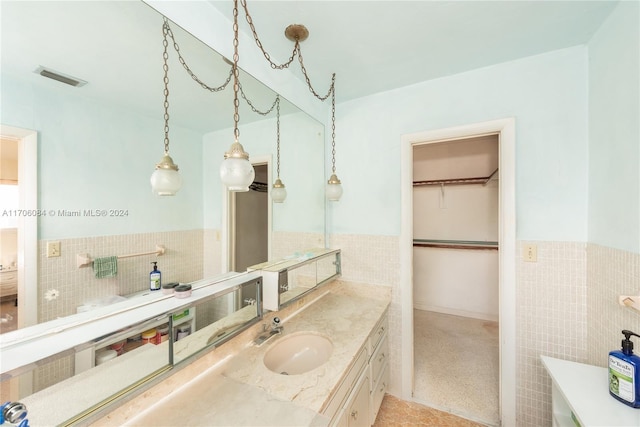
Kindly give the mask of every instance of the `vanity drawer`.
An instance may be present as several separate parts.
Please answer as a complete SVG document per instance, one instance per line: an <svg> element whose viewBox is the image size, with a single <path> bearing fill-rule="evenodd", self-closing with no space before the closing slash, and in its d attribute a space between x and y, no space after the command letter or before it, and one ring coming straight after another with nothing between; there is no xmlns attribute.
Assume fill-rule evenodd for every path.
<svg viewBox="0 0 640 427"><path fill-rule="evenodd" d="M374 387L371 392L371 419L372 425L375 420L377 416L380 407L388 386L389 382L389 365L388 363L384 365L384 370L382 374L378 379Z"/></svg>
<svg viewBox="0 0 640 427"><path fill-rule="evenodd" d="M382 318L378 323L376 327L369 337L371 352L375 352L376 348L384 336L387 329L388 317L388 313L387 315L386 311Z"/></svg>
<svg viewBox="0 0 640 427"><path fill-rule="evenodd" d="M384 367L387 363L388 357L388 341L387 334L384 334L383 338L379 345L376 349L370 361L372 382L377 380Z"/></svg>
<svg viewBox="0 0 640 427"><path fill-rule="evenodd" d="M356 359L345 378L337 388L329 403L324 409L323 413L332 419L342 406L349 393L353 387L363 369L366 366L368 358L368 352L366 346L364 346L356 358Z"/></svg>

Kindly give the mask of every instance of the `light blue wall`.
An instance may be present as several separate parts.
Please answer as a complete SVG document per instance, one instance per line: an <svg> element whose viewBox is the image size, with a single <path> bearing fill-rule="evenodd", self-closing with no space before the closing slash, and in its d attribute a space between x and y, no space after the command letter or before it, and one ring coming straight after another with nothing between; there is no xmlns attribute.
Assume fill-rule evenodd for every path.
<svg viewBox="0 0 640 427"><path fill-rule="evenodd" d="M640 7L638 2L621 2L593 37L589 45L589 242L629 251L640 252L640 64Z"/></svg>
<svg viewBox="0 0 640 427"><path fill-rule="evenodd" d="M172 123L170 132L172 157L181 168L184 186L175 197L160 197L152 195L149 180L155 165L163 156L163 118L149 118L120 106L100 105L80 95L80 90L53 81L42 84L30 83L2 74L1 114L2 124L39 131L39 159L39 208L56 214L41 217L39 221L39 239L55 239L193 229L202 229L202 204L201 135ZM61 217L58 210L101 210L120 209L128 211L126 217Z"/></svg>
<svg viewBox="0 0 640 427"><path fill-rule="evenodd" d="M525 240L587 241L587 52L585 47L574 47L480 69L342 103L337 106L337 173L343 184L344 194L339 203L330 203L331 233L400 235L400 147L401 135L508 117L516 119L516 176L517 238Z"/></svg>

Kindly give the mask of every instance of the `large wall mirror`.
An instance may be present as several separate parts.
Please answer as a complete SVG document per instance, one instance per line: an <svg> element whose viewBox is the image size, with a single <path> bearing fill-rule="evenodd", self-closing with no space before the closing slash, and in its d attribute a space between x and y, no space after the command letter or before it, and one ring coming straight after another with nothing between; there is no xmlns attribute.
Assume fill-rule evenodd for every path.
<svg viewBox="0 0 640 427"><path fill-rule="evenodd" d="M243 267L232 264L235 236L253 222L266 223L259 235L250 232L248 239L266 239L266 251L243 263L253 264L307 247L325 247L324 176L324 126L282 98L280 105L280 175L289 193L283 204L272 204L267 193L258 191L229 196L220 182L218 168L233 138L233 87L217 92L203 89L182 67L171 39L169 43L169 125L170 153L180 169L184 185L175 197L159 197L152 194L149 179L164 150L163 17L145 3L136 1L48 2L1 1L1 90L2 170L6 172L5 161L14 156L20 172L1 179L0 212L17 210L37 186L37 218L24 218L15 213L0 217L2 273L17 272L17 293L3 296L1 332L76 314L79 308L105 305L114 296L125 296L148 289L152 261L157 261L163 282L191 282L232 270L243 271ZM270 189L276 174L276 111L264 116L254 113L242 98L240 102L240 141L256 166L257 175ZM192 71L209 86L220 86L229 75L230 65L224 58L175 24L170 24L180 53ZM158 244L167 248L164 256L146 255L117 260L117 275L98 279L92 267L78 268L77 254L96 258L153 252ZM266 110L272 105L277 94L243 71L240 77L243 91L257 109ZM40 67L87 83L81 86L72 86L34 72ZM257 209L243 209L246 201L236 200L253 194L262 198ZM27 170L35 172L36 182L21 182L18 178ZM58 366L57 379L73 373L73 366ZM49 386L45 375L41 375L33 390ZM37 226L36 237L29 240L29 222ZM25 255L33 247L34 258Z"/></svg>

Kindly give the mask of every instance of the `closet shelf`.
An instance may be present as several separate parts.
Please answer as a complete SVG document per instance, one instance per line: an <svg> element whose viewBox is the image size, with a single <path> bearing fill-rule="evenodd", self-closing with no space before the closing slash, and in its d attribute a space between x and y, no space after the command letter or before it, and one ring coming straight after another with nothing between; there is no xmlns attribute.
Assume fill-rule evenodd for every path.
<svg viewBox="0 0 640 427"><path fill-rule="evenodd" d="M490 241L481 241L459 240L446 240L424 239L413 239L413 247L427 247L438 248L459 249L484 250L498 250L499 246L498 242Z"/></svg>
<svg viewBox="0 0 640 427"><path fill-rule="evenodd" d="M498 170L497 168L492 174L486 177L457 178L453 179L429 180L413 181L413 186L440 185L463 185L480 184L485 185L497 174Z"/></svg>

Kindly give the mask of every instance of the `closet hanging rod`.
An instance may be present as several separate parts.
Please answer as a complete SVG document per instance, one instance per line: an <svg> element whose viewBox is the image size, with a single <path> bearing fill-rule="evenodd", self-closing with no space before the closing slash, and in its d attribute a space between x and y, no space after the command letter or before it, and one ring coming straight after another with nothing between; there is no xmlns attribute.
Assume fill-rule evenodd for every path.
<svg viewBox="0 0 640 427"><path fill-rule="evenodd" d="M499 246L498 242L492 241L480 241L458 240L446 240L424 239L413 239L413 247L420 247L444 248L453 249L462 249L485 250L498 250Z"/></svg>
<svg viewBox="0 0 640 427"><path fill-rule="evenodd" d="M455 178L453 179L429 180L413 181L413 186L436 185L460 185L477 184L481 184L486 185L493 177L498 171L497 168L492 174L486 177Z"/></svg>

